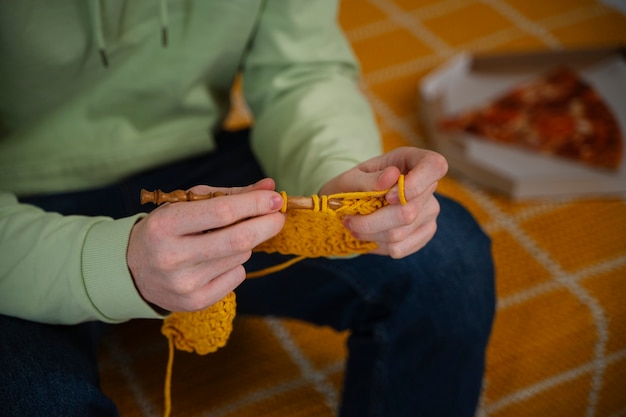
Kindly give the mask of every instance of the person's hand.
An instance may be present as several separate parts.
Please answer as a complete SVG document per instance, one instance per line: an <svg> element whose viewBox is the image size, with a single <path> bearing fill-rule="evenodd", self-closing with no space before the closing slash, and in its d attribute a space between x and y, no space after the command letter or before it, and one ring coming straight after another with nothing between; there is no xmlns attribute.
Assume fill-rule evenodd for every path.
<svg viewBox="0 0 626 417"><path fill-rule="evenodd" d="M254 247L278 233L283 226L285 217L279 211L284 203L281 195L274 191L274 180L266 179L248 187L227 189L204 186L198 186L190 189L199 194L220 191L229 195L191 202L167 204L157 208L135 225L131 232L127 253L127 263L138 291L147 302L169 311L197 311L208 307L220 300L240 284L245 278L244 263L248 260Z"/></svg>
<svg viewBox="0 0 626 417"><path fill-rule="evenodd" d="M395 258L402 258L417 251L427 244L436 232L436 221L440 208L434 194L439 180L446 174L448 166L444 157L432 151L410 147L402 147L362 163L331 180L322 187L319 193L325 195L343 192L360 191L379 191L390 189L386 196L389 205L367 216L346 216L344 224L356 239L376 242L379 247L371 253L391 256ZM408 204L401 205L396 184L401 174L405 174L405 194Z"/></svg>

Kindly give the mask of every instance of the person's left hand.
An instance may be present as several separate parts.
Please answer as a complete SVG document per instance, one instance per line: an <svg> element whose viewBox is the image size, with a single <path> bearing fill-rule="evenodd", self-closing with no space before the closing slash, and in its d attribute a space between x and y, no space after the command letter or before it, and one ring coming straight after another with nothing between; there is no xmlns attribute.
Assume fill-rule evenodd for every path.
<svg viewBox="0 0 626 417"><path fill-rule="evenodd" d="M436 221L440 209L439 204L434 195L438 182L447 172L448 166L444 157L437 153L428 150L411 147L402 147L364 162L336 177L324 185L320 191L322 195L356 191L376 191L390 189L386 196L389 205L384 207L369 215L363 216L345 216L344 224L356 239L376 242L379 247L371 253L391 256L395 258L402 258L419 250L427 244L434 235L437 228ZM404 205L400 204L397 182L401 174L405 174L405 196L408 203Z"/></svg>

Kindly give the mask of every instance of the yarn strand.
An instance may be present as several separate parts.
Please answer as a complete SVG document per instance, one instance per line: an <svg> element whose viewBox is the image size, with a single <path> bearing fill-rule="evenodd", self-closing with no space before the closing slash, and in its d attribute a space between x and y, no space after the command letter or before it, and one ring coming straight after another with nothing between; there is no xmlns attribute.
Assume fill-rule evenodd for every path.
<svg viewBox="0 0 626 417"><path fill-rule="evenodd" d="M174 356L175 350L173 338L168 338L168 359L166 371L164 391L164 417L169 417L171 412L171 383L172 377Z"/></svg>
<svg viewBox="0 0 626 417"><path fill-rule="evenodd" d="M248 272L246 275L246 279L256 278L268 275L277 272L281 271L307 258L304 256L298 256L282 263L277 265L262 269L258 271Z"/></svg>

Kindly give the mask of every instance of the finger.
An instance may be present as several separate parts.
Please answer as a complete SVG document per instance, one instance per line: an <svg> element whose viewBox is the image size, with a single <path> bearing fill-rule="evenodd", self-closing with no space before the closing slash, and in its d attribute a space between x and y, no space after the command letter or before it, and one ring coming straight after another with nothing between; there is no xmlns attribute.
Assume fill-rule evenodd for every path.
<svg viewBox="0 0 626 417"><path fill-rule="evenodd" d="M212 258L206 261L187 268L186 274L194 280L187 287L177 289L179 293L190 296L201 288L207 285L210 281L223 274L246 263L250 258L252 254L251 250L239 253L233 255L220 258Z"/></svg>
<svg viewBox="0 0 626 417"><path fill-rule="evenodd" d="M433 237L435 234L437 229L437 225L435 221L431 221L421 226L406 238L398 242L382 242L378 243L378 248L370 253L376 254L387 255L395 259L400 259L416 252L423 248Z"/></svg>
<svg viewBox="0 0 626 417"><path fill-rule="evenodd" d="M173 296L169 299L163 302L161 306L171 311L181 311L186 312L203 310L213 305L222 299L245 280L245 270L242 265L238 265L216 276L207 282L203 286L196 288L194 292L189 294Z"/></svg>
<svg viewBox="0 0 626 417"><path fill-rule="evenodd" d="M265 178L256 182L256 183L241 187L214 187L206 185L198 185L191 188L187 191L191 191L197 194L208 194L216 192L220 192L226 195L239 194L255 190L275 190L275 183L273 179L269 178Z"/></svg>
<svg viewBox="0 0 626 417"><path fill-rule="evenodd" d="M427 192L411 200L405 205L394 204L386 206L366 216L346 216L344 219L344 226L348 228L353 234L370 238L373 236L380 237L379 233L418 222L424 222L438 215L439 205L432 192L436 186L435 184L432 189L427 190Z"/></svg>
<svg viewBox="0 0 626 417"><path fill-rule="evenodd" d="M386 167L393 166L397 167L402 173L406 174L412 170L416 166L427 163L439 164L443 162L447 165L444 157L433 151L414 147L407 146L397 148L378 157L373 158L360 164L359 167L362 171L371 172L380 171Z"/></svg>
<svg viewBox="0 0 626 417"><path fill-rule="evenodd" d="M212 280L198 292L199 296L202 300L201 304L197 310L204 309L213 305L224 298L228 294L236 289L246 278L246 271L242 265L238 265L238 266L224 273Z"/></svg>
<svg viewBox="0 0 626 417"><path fill-rule="evenodd" d="M246 187L235 188L235 193L239 193L244 192L256 190L271 190L269 191L275 190L276 186L275 181L270 178L264 178L253 184Z"/></svg>
<svg viewBox="0 0 626 417"><path fill-rule="evenodd" d="M405 195L407 200L415 197L423 193L428 193L430 188L434 192L437 182L446 175L448 167L447 162L441 155L433 152L430 152L423 155L419 163L408 172L405 177Z"/></svg>
<svg viewBox="0 0 626 417"><path fill-rule="evenodd" d="M414 199L404 206L397 205L387 206L367 216L354 216L344 221L344 225L350 230L353 236L358 239L368 241L374 241L379 243L388 242L390 243L399 242L409 237L416 229L429 222L435 221L440 211L440 207L438 202L434 196L432 196L423 204L419 201Z"/></svg>
<svg viewBox="0 0 626 417"><path fill-rule="evenodd" d="M196 258L192 263L185 253L180 252L176 254L168 254L170 260L178 258L179 262L169 263L165 266L167 273L167 278L163 283L163 288L167 293L179 295L185 297L191 296L200 288L206 285L209 281L222 274L236 267L245 263L251 256L251 252L247 253L243 253L221 258L213 258L199 262Z"/></svg>
<svg viewBox="0 0 626 417"><path fill-rule="evenodd" d="M390 188L395 184L396 184L401 174L398 168L394 166L391 166L375 172L371 172L355 171L354 177L347 180L350 185L350 189L346 189L345 191L382 191Z"/></svg>
<svg viewBox="0 0 626 417"><path fill-rule="evenodd" d="M211 233L171 237L161 232L147 245L139 245L142 247L151 248L148 252L135 254L129 257L129 265L136 283L145 298L166 309L172 309L171 304L164 304L174 294L189 294L217 275L244 263L249 259L252 249L263 241L278 233L284 224L285 216L281 213L273 213L268 215L254 218L237 225L229 234L227 228ZM143 283L156 276L161 277L160 284L155 287L154 282L147 287ZM142 230L146 228L147 217L141 223ZM133 253L136 245L129 245ZM144 260L137 264L133 259ZM148 275L140 272L151 271ZM150 221L148 228L154 227ZM149 230L147 236L152 234Z"/></svg>
<svg viewBox="0 0 626 417"><path fill-rule="evenodd" d="M255 190L245 193L225 196L207 200L202 200L181 204L173 204L163 208L168 209L176 235L197 234L207 230L222 228L246 219L276 212L282 208L284 201L281 195L273 191L265 190Z"/></svg>
<svg viewBox="0 0 626 417"><path fill-rule="evenodd" d="M159 268L170 273L182 272L178 274L194 275L197 268L202 268L207 265L214 269L213 275L223 272L237 264L243 264L248 260L254 248L279 232L284 224L285 216L279 212L269 215L248 220L236 225L204 234L190 235L177 239L174 244L169 246L169 250L165 250L159 260ZM186 278L179 275L179 279L184 283ZM184 292L185 288L179 288L175 291Z"/></svg>
<svg viewBox="0 0 626 417"><path fill-rule="evenodd" d="M345 185L342 186L342 192L361 191L381 191L391 188L398 180L401 174L398 168L394 166L390 166L379 171L369 172L358 170L349 171L343 181Z"/></svg>
<svg viewBox="0 0 626 417"><path fill-rule="evenodd" d="M348 228L353 234L357 234L361 238L366 238L370 240L375 240L380 238L384 232L397 228L409 225L415 222L418 216L418 210L420 205L417 201L413 201L404 206L396 205L384 207L369 215L363 216L352 216L349 220Z"/></svg>
<svg viewBox="0 0 626 417"><path fill-rule="evenodd" d="M422 194L434 193L438 185L438 181L447 173L447 163L444 159L434 156L432 163L419 165L413 168L409 173L405 175L404 186L404 198L408 201ZM399 194L400 192L399 187L397 184L390 189L385 198L391 204L399 204L401 200Z"/></svg>
<svg viewBox="0 0 626 417"><path fill-rule="evenodd" d="M274 236L281 230L285 222L285 215L281 213L273 213L267 215L251 218L228 227L208 232L207 234L199 235L194 238L196 247L203 248L202 257L224 257L244 252L249 252L257 246Z"/></svg>
<svg viewBox="0 0 626 417"><path fill-rule="evenodd" d="M392 187L385 197L387 202L392 205L399 205L401 202L408 203L432 198L438 186L438 181L430 183L425 189L420 192L419 188L416 188L414 183L408 182L405 177L404 188L402 191L403 195L403 199L400 198L400 192L399 185Z"/></svg>

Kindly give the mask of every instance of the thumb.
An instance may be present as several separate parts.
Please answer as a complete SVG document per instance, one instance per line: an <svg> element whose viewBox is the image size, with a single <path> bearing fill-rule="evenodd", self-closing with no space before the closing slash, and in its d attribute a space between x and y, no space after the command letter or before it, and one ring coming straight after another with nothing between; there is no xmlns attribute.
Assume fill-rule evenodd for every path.
<svg viewBox="0 0 626 417"><path fill-rule="evenodd" d="M235 194L252 191L259 190L265 190L274 191L276 186L274 180L270 178L263 178L255 183L244 187L237 187L233 189L233 194Z"/></svg>
<svg viewBox="0 0 626 417"><path fill-rule="evenodd" d="M207 194L211 192L221 192L225 194L230 194L232 195L244 193L257 190L267 190L271 191L275 190L275 183L273 179L269 178L265 178L256 182L256 183L245 186L237 187L216 187L205 185L196 185L188 190L198 194Z"/></svg>
<svg viewBox="0 0 626 417"><path fill-rule="evenodd" d="M396 184L401 174L400 170L396 166L391 166L379 171L371 172L358 171L353 179L352 186L356 187L353 191L380 191L389 189Z"/></svg>
<svg viewBox="0 0 626 417"><path fill-rule="evenodd" d="M369 171L356 167L336 177L330 181L320 190L320 194L325 195L329 195L337 193L354 192L381 191L389 189L395 185L400 175L400 170L396 167L391 166L377 171Z"/></svg>

